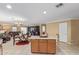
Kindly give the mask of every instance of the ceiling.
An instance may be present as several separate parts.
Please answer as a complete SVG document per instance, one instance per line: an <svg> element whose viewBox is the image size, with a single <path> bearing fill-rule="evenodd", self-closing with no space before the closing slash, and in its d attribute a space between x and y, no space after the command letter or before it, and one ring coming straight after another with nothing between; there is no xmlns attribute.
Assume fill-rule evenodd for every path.
<svg viewBox="0 0 79 59"><path fill-rule="evenodd" d="M79 3L63 3L63 6L62 6L58 8L56 8L56 5L60 3L10 3L8 4L12 6L12 9L10 10L6 8L6 5L9 3L0 3L0 21L3 22L14 23L14 17L17 17L25 19L24 23L27 24L36 24L45 23L53 21L65 20L69 18L79 18ZM43 14L43 10L44 11L48 12L45 14Z"/></svg>

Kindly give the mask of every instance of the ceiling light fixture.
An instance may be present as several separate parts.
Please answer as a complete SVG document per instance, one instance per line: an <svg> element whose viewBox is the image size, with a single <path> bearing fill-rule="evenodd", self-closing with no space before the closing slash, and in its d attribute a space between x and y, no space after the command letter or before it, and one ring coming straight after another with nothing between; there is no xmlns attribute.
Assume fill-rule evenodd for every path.
<svg viewBox="0 0 79 59"><path fill-rule="evenodd" d="M48 11L43 11L43 14L46 14L47 12Z"/></svg>
<svg viewBox="0 0 79 59"><path fill-rule="evenodd" d="M55 6L58 8L60 7L63 6L63 3L60 3Z"/></svg>
<svg viewBox="0 0 79 59"><path fill-rule="evenodd" d="M6 4L6 8L11 9L12 9L12 6L8 4L7 6Z"/></svg>
<svg viewBox="0 0 79 59"><path fill-rule="evenodd" d="M14 17L14 24L16 24L18 26L23 25L25 21L25 19L18 17Z"/></svg>

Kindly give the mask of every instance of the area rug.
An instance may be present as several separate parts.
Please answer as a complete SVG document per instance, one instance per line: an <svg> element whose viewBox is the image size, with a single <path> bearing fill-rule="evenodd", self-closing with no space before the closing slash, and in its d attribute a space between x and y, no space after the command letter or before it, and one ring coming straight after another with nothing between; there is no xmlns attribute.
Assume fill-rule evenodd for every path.
<svg viewBox="0 0 79 59"><path fill-rule="evenodd" d="M19 41L15 44L18 45L25 45L29 44L29 41L27 40L25 41Z"/></svg>

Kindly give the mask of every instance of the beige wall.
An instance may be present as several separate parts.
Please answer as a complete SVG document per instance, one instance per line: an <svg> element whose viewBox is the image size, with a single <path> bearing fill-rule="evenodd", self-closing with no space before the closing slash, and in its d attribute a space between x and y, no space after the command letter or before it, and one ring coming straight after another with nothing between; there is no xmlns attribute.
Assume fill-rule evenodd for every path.
<svg viewBox="0 0 79 59"><path fill-rule="evenodd" d="M46 24L46 26L47 30L46 28L48 35L49 36L56 36L56 33L57 35L59 31L58 30L58 24L60 23L50 23Z"/></svg>
<svg viewBox="0 0 79 59"><path fill-rule="evenodd" d="M49 36L53 36L56 37L56 34L59 34L59 23L67 22L68 26L68 31L67 29L68 33L67 38L67 43L70 44L71 44L71 21L64 21L62 22L49 23L45 25L47 25L47 32Z"/></svg>
<svg viewBox="0 0 79 59"><path fill-rule="evenodd" d="M74 45L79 45L79 20L75 19L72 20L72 19L68 21L63 21L66 22L67 22L68 26L68 34L67 37L68 35L67 42L68 43ZM58 24L63 22L59 22L57 23L48 23L47 26L47 32L49 36L57 36L55 35L59 33L59 25Z"/></svg>
<svg viewBox="0 0 79 59"><path fill-rule="evenodd" d="M8 31L10 31L12 27L10 24L2 24L3 30Z"/></svg>
<svg viewBox="0 0 79 59"><path fill-rule="evenodd" d="M71 20L71 43L75 45L79 45L79 20Z"/></svg>

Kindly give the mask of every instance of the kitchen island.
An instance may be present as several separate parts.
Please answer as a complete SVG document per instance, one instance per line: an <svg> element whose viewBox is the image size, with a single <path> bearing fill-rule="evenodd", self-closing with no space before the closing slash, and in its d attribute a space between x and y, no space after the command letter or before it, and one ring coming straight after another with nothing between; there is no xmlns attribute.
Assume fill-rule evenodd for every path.
<svg viewBox="0 0 79 59"><path fill-rule="evenodd" d="M56 38L52 37L45 37L47 38L39 37L32 37L28 39L31 39L31 52L34 53L42 53L51 54L55 54L56 52Z"/></svg>

